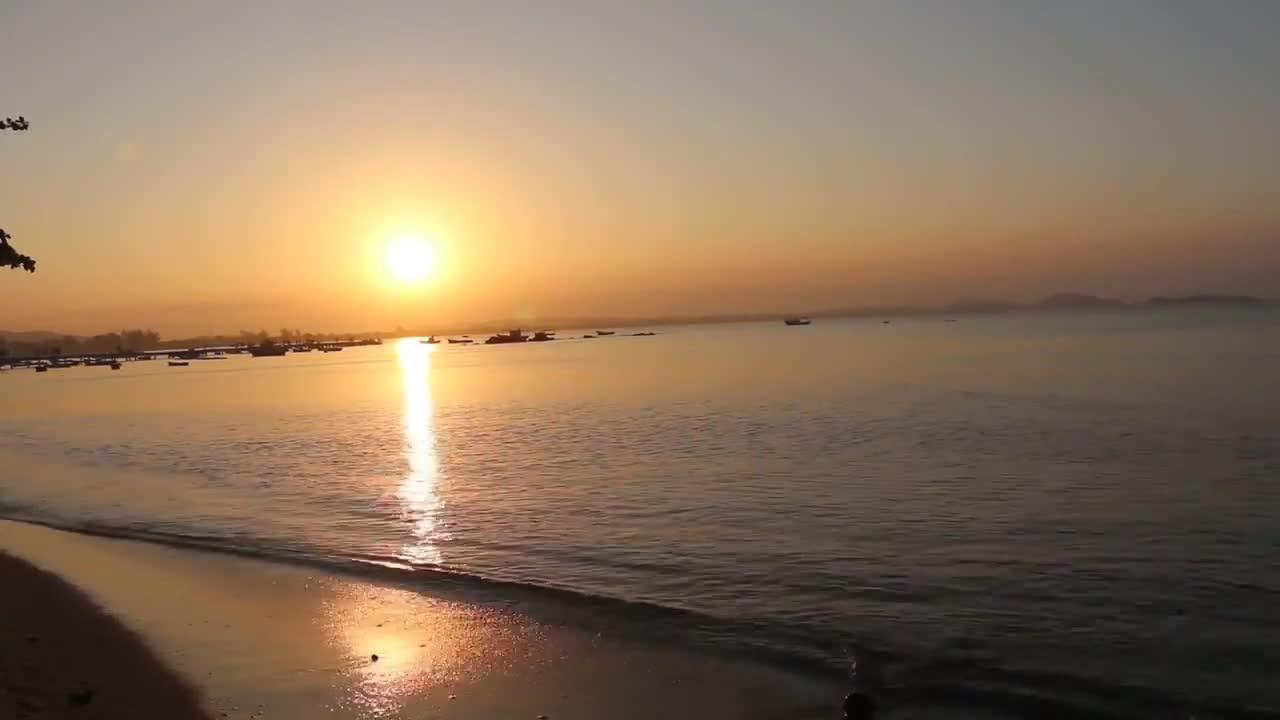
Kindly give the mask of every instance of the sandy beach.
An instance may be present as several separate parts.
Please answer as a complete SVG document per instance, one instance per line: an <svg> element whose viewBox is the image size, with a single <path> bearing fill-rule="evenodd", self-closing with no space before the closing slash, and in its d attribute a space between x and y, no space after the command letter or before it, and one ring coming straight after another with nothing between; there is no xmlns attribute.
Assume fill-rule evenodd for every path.
<svg viewBox="0 0 1280 720"><path fill-rule="evenodd" d="M0 621L0 716L15 718L73 718L96 719L136 717L203 720L209 716L202 710L195 689L157 659L141 638L108 615L75 586L12 555L0 552Z"/></svg>
<svg viewBox="0 0 1280 720"><path fill-rule="evenodd" d="M4 594L4 703L30 702L25 717L200 718L199 696L212 717L243 718L643 718L664 717L807 718L838 717L839 687L757 664L664 648L659 627L651 644L612 637L607 628L579 624L549 608L527 608L494 598L474 600L423 593L420 589L271 562L70 533L6 520L0 523L0 548L48 572L39 572L11 557L4 561L1 585L21 590ZM96 691L88 706L69 705L68 696L87 683ZM42 638L35 654L24 639L31 634Z"/></svg>

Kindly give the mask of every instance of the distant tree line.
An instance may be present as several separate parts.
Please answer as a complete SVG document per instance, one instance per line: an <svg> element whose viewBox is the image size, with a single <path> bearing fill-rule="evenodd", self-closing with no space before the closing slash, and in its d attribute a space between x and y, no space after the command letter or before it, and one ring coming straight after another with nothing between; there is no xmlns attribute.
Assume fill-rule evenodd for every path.
<svg viewBox="0 0 1280 720"><path fill-rule="evenodd" d="M128 353L154 349L160 346L161 340L159 333L153 330L134 329L88 337L66 336L38 341L24 341L0 339L0 357L20 357L54 355L71 355L109 353Z"/></svg>
<svg viewBox="0 0 1280 720"><path fill-rule="evenodd" d="M260 344L269 340L288 344L293 343L311 342L322 337L311 333L305 333L299 329L282 328L276 336L272 336L267 330L261 330L256 332L245 330L241 330L238 337L234 340L227 338L221 338L229 344L238 343L248 345Z"/></svg>
<svg viewBox="0 0 1280 720"><path fill-rule="evenodd" d="M21 268L29 272L35 272L35 260L29 256L19 252L9 242L12 236L0 228L0 267L6 267L10 269ZM29 130L29 123L22 115L15 120L7 117L0 122L0 130L25 131Z"/></svg>
<svg viewBox="0 0 1280 720"><path fill-rule="evenodd" d="M305 332L299 329L282 328L275 336L265 329L260 331L241 330L235 335L213 335L181 338L161 341L159 347L165 349L179 349L244 345L257 345L267 341L289 344L319 342L355 338L350 334Z"/></svg>
<svg viewBox="0 0 1280 720"><path fill-rule="evenodd" d="M57 355L65 356L118 353L123 354L165 349L188 349L260 344L268 340L287 344L323 342L337 340L352 340L356 337L351 334L305 332L299 329L283 328L275 337L265 330L256 331L242 330L236 335L203 336L164 340L158 332L148 329L134 329L96 335L90 337L65 335L38 340L21 340L0 336L0 358L16 358Z"/></svg>

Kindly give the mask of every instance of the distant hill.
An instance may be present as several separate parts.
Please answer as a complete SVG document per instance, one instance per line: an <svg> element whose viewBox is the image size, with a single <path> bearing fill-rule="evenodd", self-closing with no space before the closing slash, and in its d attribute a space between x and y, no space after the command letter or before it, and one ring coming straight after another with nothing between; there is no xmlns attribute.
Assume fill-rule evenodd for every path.
<svg viewBox="0 0 1280 720"><path fill-rule="evenodd" d="M1120 308L1128 305L1120 300L1079 293L1064 292L1048 296L1041 301L1035 306L1044 309L1061 309L1066 310Z"/></svg>
<svg viewBox="0 0 1280 720"><path fill-rule="evenodd" d="M1154 297L1146 301L1146 305L1171 305L1194 304L1218 304L1251 303L1262 302L1261 298L1250 296L1203 294L1171 297Z"/></svg>
<svg viewBox="0 0 1280 720"><path fill-rule="evenodd" d="M953 303L940 308L940 312L955 313L999 313L1022 309L1024 306L1003 299L974 299Z"/></svg>

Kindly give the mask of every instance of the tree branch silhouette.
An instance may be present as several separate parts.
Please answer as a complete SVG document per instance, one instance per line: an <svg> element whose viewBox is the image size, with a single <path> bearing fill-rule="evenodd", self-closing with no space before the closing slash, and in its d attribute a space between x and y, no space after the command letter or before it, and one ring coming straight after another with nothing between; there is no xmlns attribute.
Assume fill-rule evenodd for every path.
<svg viewBox="0 0 1280 720"><path fill-rule="evenodd" d="M36 263L34 259L17 251L9 242L12 236L0 228L0 266L12 269L21 268L29 272L34 272ZM29 123L22 115L15 120L7 117L0 121L0 130L25 131L29 130Z"/></svg>

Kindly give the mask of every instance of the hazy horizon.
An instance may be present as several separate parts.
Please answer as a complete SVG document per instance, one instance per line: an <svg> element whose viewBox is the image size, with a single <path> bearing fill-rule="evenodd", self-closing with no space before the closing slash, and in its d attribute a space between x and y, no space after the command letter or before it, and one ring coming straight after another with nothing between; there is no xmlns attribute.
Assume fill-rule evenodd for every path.
<svg viewBox="0 0 1280 720"><path fill-rule="evenodd" d="M574 2L515 4L269 2L259 5L128 2L99 7L69 2L29 3L0 11L0 87L0 116L27 116L31 131L0 134L0 224L39 265L34 276L12 271L0 277L0 329L91 333L126 326L153 327L170 337L285 325L319 331L577 316L648 316L775 312L863 305L931 305L978 297L1029 301L1064 290L1128 299L1209 292L1280 297L1280 92L1269 76L1280 63L1280 5L1267 2L1082 2L1043 8L999 2L781 5L761 2L701 2L693 6ZM412 281L388 273L383 247L402 234L429 242L439 262Z"/></svg>
<svg viewBox="0 0 1280 720"><path fill-rule="evenodd" d="M1122 299L1064 291L1028 301L1012 301L1006 298L967 298L948 303L924 305L870 305L759 311L754 313L682 314L657 316L615 315L544 316L539 318L494 318L442 323L386 327L360 326L319 330L314 328L282 327L268 323L254 328L244 327L234 331L200 331L166 335L159 332L161 342L222 338L242 338L246 334L274 338L292 335L375 337L453 335L469 332L487 333L517 326L569 331L608 327L635 328L666 326L763 322L794 316L829 319L980 316L1025 313L1063 314L1132 311L1173 307L1181 309L1246 305L1273 306L1280 302L1280 298L1209 293L1203 294ZM119 333L120 329L103 328L72 333L49 327L13 328L0 327L0 339L25 335L71 336L86 339ZM126 327L125 330L155 330Z"/></svg>

